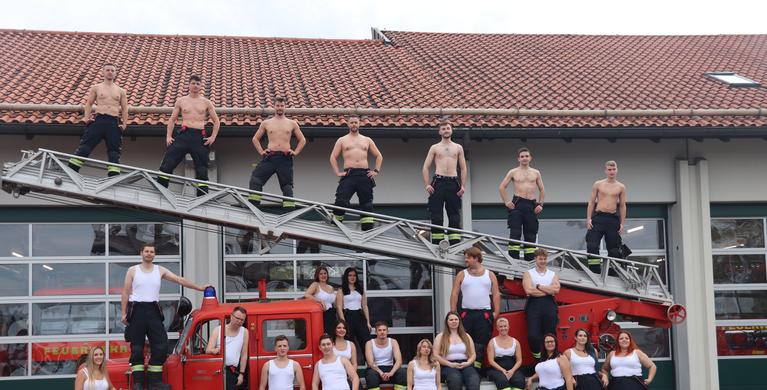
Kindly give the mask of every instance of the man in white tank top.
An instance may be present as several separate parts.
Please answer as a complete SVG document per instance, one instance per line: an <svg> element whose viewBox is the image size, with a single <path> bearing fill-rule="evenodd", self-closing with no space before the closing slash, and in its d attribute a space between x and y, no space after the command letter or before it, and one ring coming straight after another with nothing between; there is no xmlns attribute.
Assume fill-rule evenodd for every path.
<svg viewBox="0 0 767 390"><path fill-rule="evenodd" d="M486 346L490 341L495 319L499 317L500 307L500 296L497 278L494 273L482 267L482 253L480 249L473 247L464 251L466 270L458 273L454 282L450 300L451 311L456 311L460 314L465 330L473 339L477 356L474 363L475 369L481 369ZM457 311L457 304L459 292L462 294L461 309Z"/></svg>
<svg viewBox="0 0 767 390"><path fill-rule="evenodd" d="M287 337L283 335L278 335L275 339L275 351L277 355L274 359L267 362L262 368L260 381L259 390L266 390L268 384L269 390L293 390L294 379L298 384L299 390L306 390L305 384L301 367L299 363L288 358L289 346L289 341Z"/></svg>
<svg viewBox="0 0 767 390"><path fill-rule="evenodd" d="M552 271L547 269L548 253L545 249L539 248L534 251L536 267L524 273L523 280L523 287L528 296L525 309L529 346L534 357L540 360L542 340L543 335L549 333L556 335L556 329L558 322L558 310L554 295L558 293L560 288L559 277Z"/></svg>
<svg viewBox="0 0 767 390"><path fill-rule="evenodd" d="M368 341L365 346L365 354L367 363L369 367L366 371L366 385L368 390L380 390L380 383L393 383L395 390L405 390L407 387L407 373L406 368L401 367L402 361L400 349L397 341L388 337L388 324L384 321L380 321L375 324L376 338Z"/></svg>
<svg viewBox="0 0 767 390"><path fill-rule="evenodd" d="M227 367L226 372L227 389L234 389L243 382L248 362L248 345L249 333L242 327L247 319L247 311L242 307L238 306L233 309L230 321L225 326L225 363ZM211 332L206 350L207 354L217 355L221 353L220 330L220 326L216 326Z"/></svg>
<svg viewBox="0 0 767 390"><path fill-rule="evenodd" d="M178 276L161 266L155 266L153 262L156 253L154 244L146 243L141 248L142 264L128 268L125 279L121 302L122 314L121 322L126 325L125 334L125 342L130 342L131 350L131 355L129 360L134 384L133 389L144 389L144 383L148 380L147 390L170 390L171 386L161 382L163 366L167 357L168 342L167 335L163 322L164 318L159 302L159 296L161 285L161 280L165 279L185 287L203 291L208 285L201 287L182 277ZM144 372L144 357L145 337L149 339L151 350L151 354L148 364L148 376Z"/></svg>

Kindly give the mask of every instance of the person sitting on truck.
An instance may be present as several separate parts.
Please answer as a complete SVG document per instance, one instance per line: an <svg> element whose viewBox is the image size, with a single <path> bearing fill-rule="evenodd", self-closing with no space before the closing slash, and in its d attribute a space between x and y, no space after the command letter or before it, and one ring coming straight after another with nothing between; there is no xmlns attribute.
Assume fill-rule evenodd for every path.
<svg viewBox="0 0 767 390"><path fill-rule="evenodd" d="M323 358L317 363L314 371L312 383L312 390L319 390L319 386L322 385L323 390L351 390L346 378L348 377L352 379L352 384L351 388L355 389L359 388L359 378L356 372L356 369L348 359L333 354L333 344L330 335L321 335L319 342L320 349L323 354Z"/></svg>
<svg viewBox="0 0 767 390"><path fill-rule="evenodd" d="M225 361L227 367L226 372L227 389L234 389L243 383L244 379L244 373L247 368L248 358L248 341L249 335L243 326L247 318L247 311L242 307L238 306L233 309L229 323L225 327L226 333L225 337L226 342ZM217 355L221 353L220 330L220 325L212 330L206 350L207 354Z"/></svg>
<svg viewBox="0 0 767 390"><path fill-rule="evenodd" d="M536 266L523 274L523 288L528 296L524 311L526 316L529 346L533 356L538 361L541 357L541 345L542 335L547 333L556 334L556 328L558 321L558 308L554 296L560 289L559 277L552 271L547 269L548 253L545 249L539 248L534 251Z"/></svg>
<svg viewBox="0 0 767 390"><path fill-rule="evenodd" d="M435 357L440 364L442 372L441 379L447 384L448 390L460 390L464 384L467 390L480 390L480 377L473 365L476 355L474 343L463 327L461 318L457 312L451 310L446 317L443 332L437 335L434 342L434 349Z"/></svg>
<svg viewBox="0 0 767 390"><path fill-rule="evenodd" d="M266 390L268 384L269 390L293 390L294 386L294 379L298 384L299 390L306 390L302 370L299 363L288 358L289 346L289 339L284 335L278 335L275 339L275 351L277 354L276 358L271 360L262 367L259 390ZM233 389L228 386L227 389Z"/></svg>
<svg viewBox="0 0 767 390"><path fill-rule="evenodd" d="M348 267L344 272L342 279L341 290L342 294L337 294L336 301L336 308L339 318L346 321L349 326L350 338L354 336L360 348L364 349L367 342L371 339L371 334L372 328L369 322L369 315L368 308L362 282L358 277L355 267Z"/></svg>
<svg viewBox="0 0 767 390"><path fill-rule="evenodd" d="M333 307L333 303L336 299L336 293L333 287L327 283L329 278L328 269L323 266L319 266L315 271L314 281L305 292L304 297L320 304L323 310L323 315L324 333L332 336L333 330L333 325L336 320L336 312Z"/></svg>
<svg viewBox="0 0 767 390"><path fill-rule="evenodd" d="M440 375L440 365L434 357L433 348L431 342L427 339L422 339L418 345L416 356L408 365L407 371L408 375L407 386L407 390L441 390L441 386L439 381Z"/></svg>
<svg viewBox="0 0 767 390"><path fill-rule="evenodd" d="M77 374L74 389L77 390L116 390L109 377L107 367L105 356L105 352L102 347L98 346L91 349L87 356L84 366Z"/></svg>
<svg viewBox="0 0 767 390"><path fill-rule="evenodd" d="M375 323L376 333L376 338L367 342L365 348L365 354L368 367L366 371L366 385L369 390L380 390L380 383L385 383L394 384L394 390L405 390L407 386L407 373L405 368L401 367L402 361L399 345L397 341L388 337L388 324L384 321L379 321Z"/></svg>
<svg viewBox="0 0 767 390"><path fill-rule="evenodd" d="M524 376L519 369L522 364L522 353L519 342L508 334L509 328L509 321L505 318L499 318L496 323L499 333L487 346L487 353L489 368L487 374L488 378L495 383L497 390L522 390L525 385L525 380Z"/></svg>
<svg viewBox="0 0 767 390"><path fill-rule="evenodd" d="M333 343L333 351L335 355L347 358L353 365L357 365L357 353L355 344L349 340L350 335L346 321L342 320L336 320L333 330L331 334Z"/></svg>

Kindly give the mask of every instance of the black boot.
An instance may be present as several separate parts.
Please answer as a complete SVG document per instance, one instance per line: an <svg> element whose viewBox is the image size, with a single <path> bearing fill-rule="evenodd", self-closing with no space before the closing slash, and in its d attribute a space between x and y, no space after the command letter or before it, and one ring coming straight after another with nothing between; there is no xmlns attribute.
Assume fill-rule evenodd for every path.
<svg viewBox="0 0 767 390"><path fill-rule="evenodd" d="M162 372L147 372L148 379L148 383L147 390L171 390L172 388L170 385L166 384L161 381L162 376Z"/></svg>

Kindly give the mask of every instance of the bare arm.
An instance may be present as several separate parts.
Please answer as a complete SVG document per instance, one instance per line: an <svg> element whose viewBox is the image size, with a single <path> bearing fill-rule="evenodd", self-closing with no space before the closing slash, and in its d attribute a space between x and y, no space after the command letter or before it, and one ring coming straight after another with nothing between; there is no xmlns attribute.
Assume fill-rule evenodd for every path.
<svg viewBox="0 0 767 390"><path fill-rule="evenodd" d="M123 290L121 298L121 303L122 317L121 321L125 326L129 325L127 318L127 307L129 298L132 288L132 282L134 278L135 274L135 267L130 267L126 273Z"/></svg>
<svg viewBox="0 0 767 390"><path fill-rule="evenodd" d="M266 390L266 389L268 382L268 375L270 367L270 365L268 362L262 367L259 386L259 390ZM318 370L315 370L315 376L317 375L316 374Z"/></svg>
<svg viewBox="0 0 767 390"><path fill-rule="evenodd" d="M544 206L540 205L544 203L545 195L545 189L542 181L542 177L539 171L535 171L538 173L538 177L536 182L539 189L539 196L538 203L539 203L534 210L534 213L538 214L542 211L543 207Z"/></svg>
<svg viewBox="0 0 767 390"><path fill-rule="evenodd" d="M441 385L440 381L441 377L441 366L438 362L437 364L436 371L436 389L441 389Z"/></svg>
<svg viewBox="0 0 767 390"><path fill-rule="evenodd" d="M456 277L451 293L450 300L450 305L451 311L457 311L457 306L458 296L461 290L461 284L464 278L464 272L460 271Z"/></svg>
<svg viewBox="0 0 767 390"><path fill-rule="evenodd" d="M177 101L171 116L168 121L166 133L166 146L170 146L174 141L172 137L173 130L175 126L176 121L180 112L180 103L182 102Z"/></svg>
<svg viewBox="0 0 767 390"><path fill-rule="evenodd" d="M207 110L210 117L213 123L213 129L212 133L209 137L204 139L204 145L207 146L211 145L215 140L219 131L220 124L220 120L215 111L215 108L210 100L207 100L207 106L208 104Z"/></svg>
<svg viewBox="0 0 767 390"><path fill-rule="evenodd" d="M259 155L263 155L265 152L262 148L260 142L261 139L265 133L265 127L264 122L262 122L259 127L259 128L256 133L252 139L252 141Z"/></svg>
<svg viewBox="0 0 767 390"><path fill-rule="evenodd" d="M84 109L84 118L83 118L86 123L90 120L91 115L92 107L96 99L97 94L96 91L96 85L93 85L90 89L86 102Z"/></svg>
<svg viewBox="0 0 767 390"><path fill-rule="evenodd" d="M459 144L459 152L458 161L461 172L461 188L457 194L459 196L463 195L465 191L465 186L467 179L468 174L466 164L465 156L463 148Z"/></svg>
<svg viewBox="0 0 767 390"><path fill-rule="evenodd" d="M303 374L300 364L294 360L293 364L294 370L294 376L299 386L299 390L306 390Z"/></svg>
<svg viewBox="0 0 767 390"><path fill-rule="evenodd" d="M485 357L486 356L487 357L489 365L493 368L503 373L507 371L497 363L495 361L494 343L493 340L495 339L491 339L491 341L487 344Z"/></svg>
<svg viewBox="0 0 767 390"><path fill-rule="evenodd" d="M539 290L543 292L547 295L554 295L558 293L560 289L560 285L558 275L555 274L554 279L553 277L551 285L546 286L542 286L544 285L539 286Z"/></svg>
<svg viewBox="0 0 767 390"><path fill-rule="evenodd" d="M208 340L205 353L210 354L216 355L220 354L220 348L215 347L218 340L219 335L220 331L220 326L216 326L212 330Z"/></svg>
<svg viewBox="0 0 767 390"><path fill-rule="evenodd" d="M434 157L434 152L435 146L433 146L429 149L422 171L423 177L426 189L429 194L433 194L434 190L430 183L429 176L429 169L433 161Z"/></svg>
<svg viewBox="0 0 767 390"><path fill-rule="evenodd" d="M238 375L238 379L237 384L238 386L242 384L244 380L244 372L246 371L248 363L248 345L249 335L247 331L243 331L243 343L240 356L240 361L239 368L240 374Z"/></svg>
<svg viewBox="0 0 767 390"><path fill-rule="evenodd" d="M571 367L568 358L561 356L557 359L564 378L566 382L566 390L573 390L573 379Z"/></svg>
<svg viewBox="0 0 767 390"><path fill-rule="evenodd" d="M476 353L475 345L471 336L467 335L468 339L469 337L470 343L471 355L469 355L467 360L463 363L461 363L461 368L472 366L474 362L476 359L477 354Z"/></svg>
<svg viewBox="0 0 767 390"><path fill-rule="evenodd" d="M383 156L372 139L368 138L369 142L369 153L376 158L375 171L369 171L368 174L369 177L374 177L378 175L378 172L381 168L383 160Z"/></svg>
<svg viewBox="0 0 767 390"><path fill-rule="evenodd" d="M211 285L207 284L201 287L185 278L180 276L178 276L173 273L165 268L160 266L161 277L165 279L178 284L185 287L200 291L204 291L204 289L208 287L212 287Z"/></svg>
<svg viewBox="0 0 767 390"><path fill-rule="evenodd" d="M356 366L358 361L357 355L356 346L353 342L347 340L347 344L348 348L351 348L351 356L352 360L351 361L354 366Z"/></svg>
<svg viewBox="0 0 767 390"><path fill-rule="evenodd" d="M293 155L298 155L306 145L306 140L300 129L299 125L294 121L295 126L293 132L296 137L298 141L298 143L296 147L292 152Z"/></svg>
<svg viewBox="0 0 767 390"><path fill-rule="evenodd" d="M595 204L598 192L598 183L600 182L595 182L594 187L593 185L592 191L588 205L587 212L587 223L589 231L593 227L592 222L592 217L594 212Z"/></svg>
<svg viewBox="0 0 767 390"><path fill-rule="evenodd" d="M319 374L319 370L318 366L320 362L316 362L312 380L312 390L319 390L320 381Z"/></svg>
<svg viewBox="0 0 767 390"><path fill-rule="evenodd" d="M393 364L391 371L390 369L390 374L392 375L400 368L402 364L402 360L400 348L398 342L394 339L389 340L392 344L392 351L394 359L394 366Z"/></svg>
<svg viewBox="0 0 767 390"><path fill-rule="evenodd" d="M493 321L497 320L499 316L500 311L501 301L498 282L497 278L495 274L489 270L485 270L491 274L489 274L491 281L491 288L493 311Z"/></svg>
<svg viewBox="0 0 767 390"><path fill-rule="evenodd" d="M407 390L413 390L414 378L414 365L417 364L414 359L413 361L412 361L408 363L407 372Z"/></svg>
<svg viewBox="0 0 767 390"><path fill-rule="evenodd" d="M128 110L127 95L124 89L120 88L121 96L120 107L121 105L122 111L122 123L120 126L123 132L126 128L127 127L128 115Z"/></svg>
<svg viewBox="0 0 767 390"><path fill-rule="evenodd" d="M342 147L342 142L340 137L336 143L330 157L330 163L333 170L336 176L342 177L346 173L342 173L339 171L337 159L341 153Z"/></svg>
<svg viewBox="0 0 767 390"><path fill-rule="evenodd" d="M627 207L625 198L626 194L625 186L623 186L621 192L619 193L620 211L620 228L618 232L619 235L622 234L623 228L625 223L626 211Z"/></svg>
<svg viewBox="0 0 767 390"><path fill-rule="evenodd" d="M533 283L529 272L525 272L523 276L523 283L522 281L523 288L526 294L533 297L541 297L547 295L545 292L539 289L541 286L537 288Z"/></svg>
<svg viewBox="0 0 767 390"><path fill-rule="evenodd" d="M359 389L360 380L357 374L356 370L356 366L352 365L347 358L339 357L341 359L344 366L347 372L348 377L352 380L352 389Z"/></svg>
<svg viewBox="0 0 767 390"><path fill-rule="evenodd" d="M371 368L378 372L381 377L383 378L385 374L377 365L374 360L373 347L374 340L368 340L365 344L365 356L367 365ZM351 341L347 342L351 344Z"/></svg>
<svg viewBox="0 0 767 390"><path fill-rule="evenodd" d="M337 293L336 296L336 308L338 315L339 319L344 320L345 320L343 310L343 292L340 288Z"/></svg>
<svg viewBox="0 0 767 390"><path fill-rule="evenodd" d="M370 324L370 319L368 307L366 297L366 295L363 291L361 302L361 306L363 313L365 316L367 322L367 326L369 330L368 333L372 332L372 328Z"/></svg>
<svg viewBox="0 0 767 390"><path fill-rule="evenodd" d="M306 291L304 295L304 298L311 300L320 304L323 309L323 311L327 309L324 302L318 298L314 297L314 294L318 292L318 289L320 289L319 285L317 282L313 282L310 286Z"/></svg>
<svg viewBox="0 0 767 390"><path fill-rule="evenodd" d="M657 370L657 368L653 361L642 351L636 351L639 358L640 362L644 367L648 368L648 377L644 381L645 385L649 385L653 380Z"/></svg>
<svg viewBox="0 0 767 390"><path fill-rule="evenodd" d="M512 179L514 170L510 170L505 177L499 187L499 191L504 204L505 204L508 209L513 210L515 205L509 201L506 190Z"/></svg>
<svg viewBox="0 0 767 390"><path fill-rule="evenodd" d="M531 390L533 381L537 380L539 378L537 373L535 374L529 378L528 377L526 388L527 390Z"/></svg>
<svg viewBox="0 0 767 390"><path fill-rule="evenodd" d="M74 387L75 390L83 390L84 388L84 384L87 379L87 375L84 370L80 370L77 374Z"/></svg>
<svg viewBox="0 0 767 390"><path fill-rule="evenodd" d="M607 356L601 368L600 372L603 376L607 376L611 369L610 363L611 359L615 352L610 352Z"/></svg>
<svg viewBox="0 0 767 390"><path fill-rule="evenodd" d="M516 362L515 364L510 371L512 372L512 373L520 368L522 364L522 352L520 344L518 340L514 339L514 342L516 346L515 353Z"/></svg>
<svg viewBox="0 0 767 390"><path fill-rule="evenodd" d="M441 353L441 344L443 341L449 343L449 340L443 340L443 333L441 333L436 336L433 346L433 351L435 359L442 365L455 368L456 364L449 361L444 358Z"/></svg>

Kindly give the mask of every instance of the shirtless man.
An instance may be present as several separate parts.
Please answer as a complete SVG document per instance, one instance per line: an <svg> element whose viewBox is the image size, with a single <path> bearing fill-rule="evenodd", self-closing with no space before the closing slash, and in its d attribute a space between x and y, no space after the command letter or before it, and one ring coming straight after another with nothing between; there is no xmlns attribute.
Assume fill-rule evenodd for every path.
<svg viewBox="0 0 767 390"><path fill-rule="evenodd" d="M296 121L285 118L286 99L282 98L277 98L274 105L275 109L275 117L262 122L252 141L257 151L262 157L260 162L255 167L250 178L249 189L261 192L264 185L274 173L276 173L283 196L293 197L293 158L299 154L305 145L306 141ZM283 200L283 212L286 213L295 210L295 201ZM262 199L261 195L249 194L249 201L258 208ZM268 145L266 151L261 148L260 140L266 134L268 138ZM295 150L290 148L290 142L293 135L297 137L298 143Z"/></svg>
<svg viewBox="0 0 767 390"><path fill-rule="evenodd" d="M509 171L499 187L500 194L508 210L508 218L507 223L510 230L510 239L519 241L524 231L524 241L531 244L535 244L539 226L537 215L542 211L545 195L545 191L540 172L530 167L529 164L532 158L529 149L523 147L517 151L520 166ZM509 241L508 252L511 257L518 259L521 245ZM535 246L524 246L524 260L529 261L534 260ZM513 182L514 194L512 200L508 199L506 189L510 182ZM539 191L539 201L535 200L536 186Z"/></svg>
<svg viewBox="0 0 767 390"><path fill-rule="evenodd" d="M122 141L122 133L125 129L128 117L128 109L126 91L115 84L116 66L111 63L105 63L102 68L104 81L91 87L84 110L84 118L86 122L86 130L80 141L80 145L74 154L87 158L99 143L104 139L107 149L108 162L115 164L120 164ZM70 158L68 166L78 173L84 162L76 158ZM115 176L120 174L120 167L108 165L108 176ZM94 101L97 105L96 114L91 118L91 111Z"/></svg>
<svg viewBox="0 0 767 390"><path fill-rule="evenodd" d="M335 197L334 205L349 208L352 195L356 192L358 197L361 209L369 212L373 212L373 187L375 186L374 177L378 175L384 158L373 141L368 137L359 134L359 116L352 115L348 118L349 134L339 138L336 143L330 157L330 164L336 176L340 177ZM373 228L373 217L360 217L361 230L366 231ZM375 170L370 171L368 161L368 151L376 158ZM345 210L334 210L333 215L339 222L343 222ZM344 170L340 172L337 162L339 155L343 156L344 164Z"/></svg>
<svg viewBox="0 0 767 390"><path fill-rule="evenodd" d="M443 226L444 221L443 214L443 208L447 209L448 227L456 229L461 229L460 211L461 207L461 197L465 191L465 186L467 175L465 156L462 146L451 141L452 128L449 122L442 122L439 128L440 142L431 146L425 161L422 171L426 190L430 195L428 199L427 207L432 216L431 223L438 226ZM433 228L431 234L432 243L437 244L446 238L444 229ZM461 241L461 234L454 232L447 235L451 246ZM433 160L435 165L435 174L429 183L429 169ZM460 166L461 173L460 184L458 180L457 166Z"/></svg>
<svg viewBox="0 0 767 390"><path fill-rule="evenodd" d="M172 174L174 170L184 159L187 153L191 155L195 167L196 179L204 182L208 182L208 168L210 163L209 148L215 140L219 130L219 119L211 102L200 94L201 86L201 80L199 76L193 75L189 77L189 94L177 100L167 126L166 141L167 148L159 170L164 173ZM206 121L206 114L210 116L213 126L212 134L206 138L206 132L204 128ZM197 197L208 193L208 183L197 183ZM182 116L182 125L176 138L171 137L180 112ZM159 175L157 181L167 188L171 179L167 176Z"/></svg>
<svg viewBox="0 0 767 390"><path fill-rule="evenodd" d="M615 161L607 161L605 171L607 178L594 183L587 212L588 231L586 235L587 250L589 254L588 263L589 268L592 272L601 273L602 261L599 257L600 243L604 235L609 257L619 258L620 254L619 250L622 243L621 235L623 230L626 214L626 206L625 199L626 191L625 186L616 180L618 169ZM618 213L618 206L621 211Z"/></svg>

